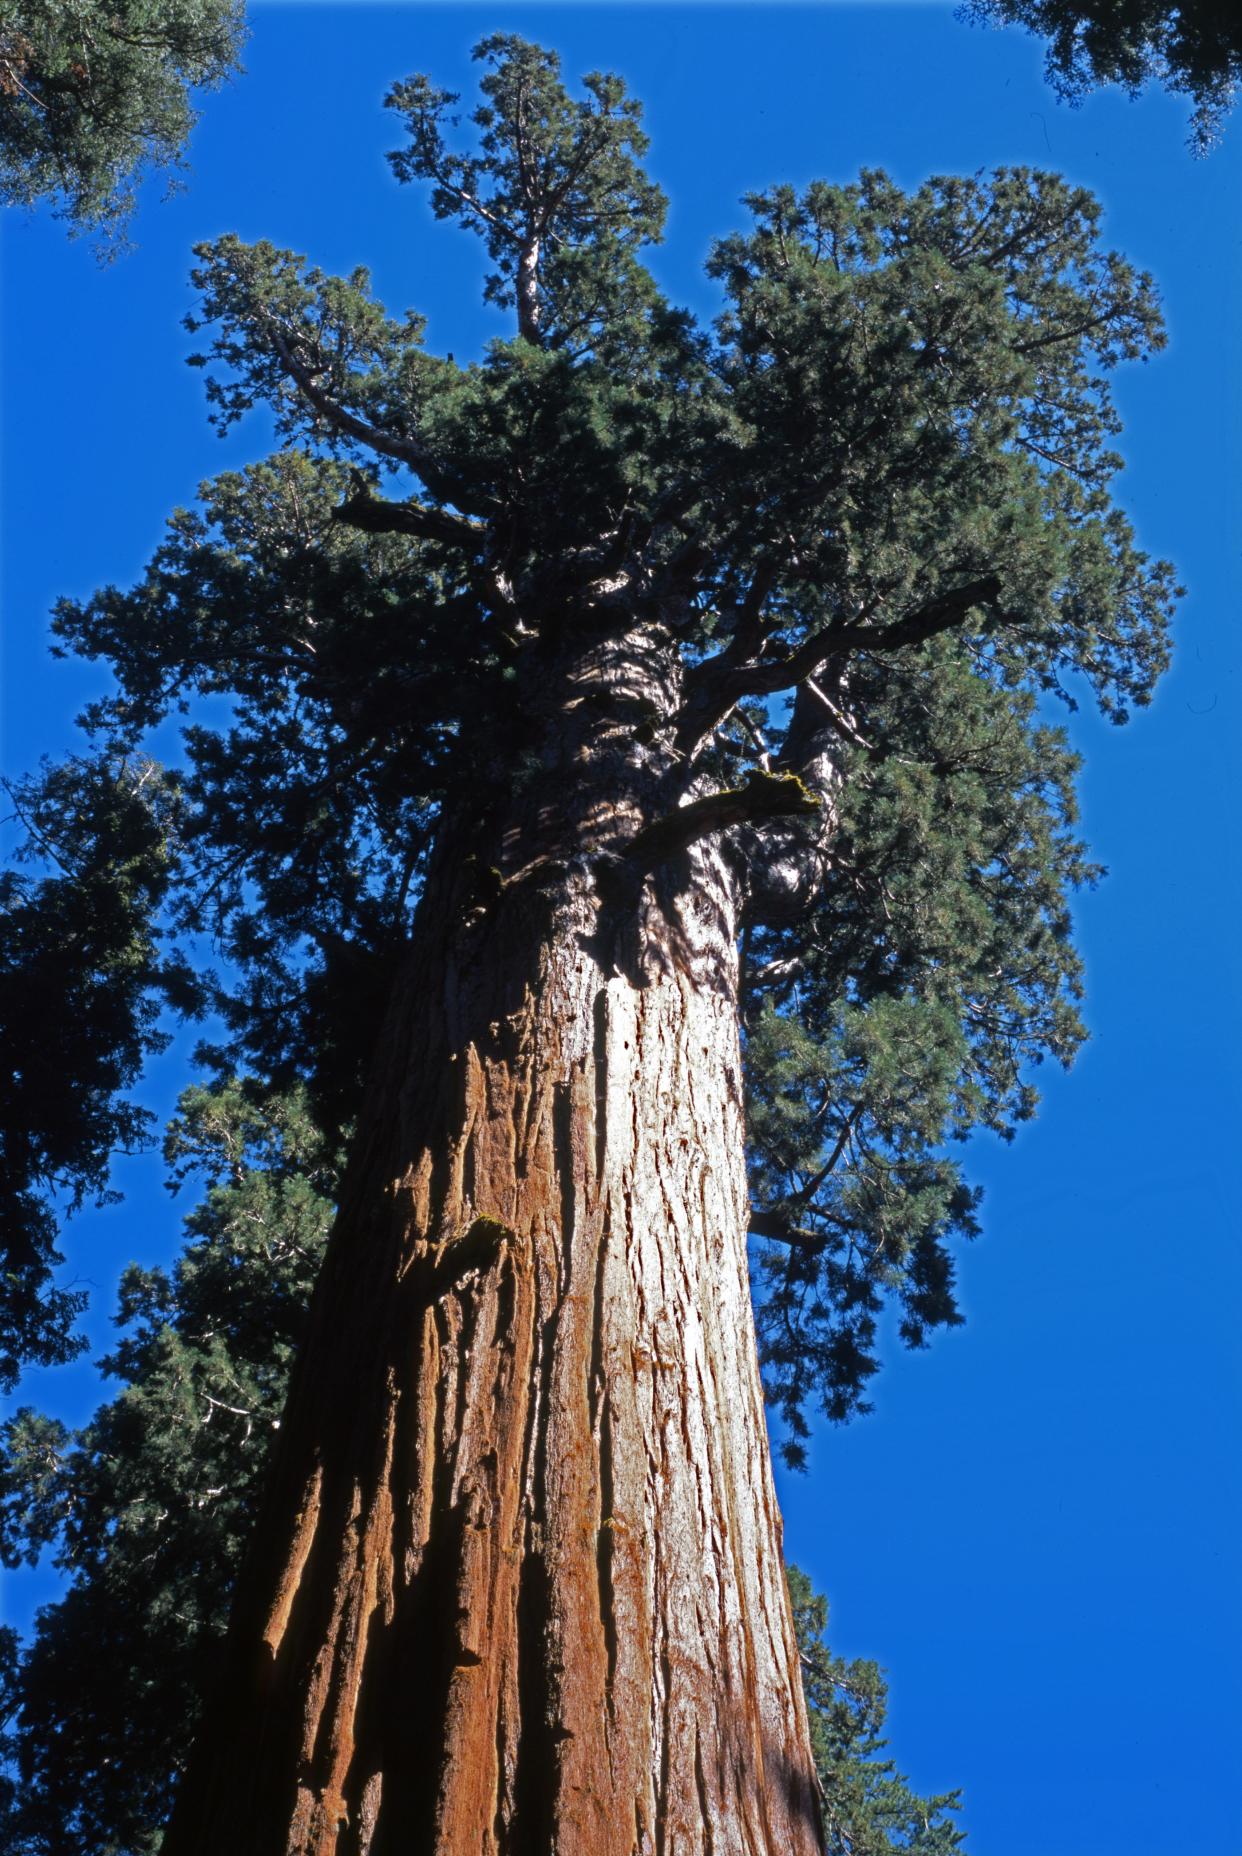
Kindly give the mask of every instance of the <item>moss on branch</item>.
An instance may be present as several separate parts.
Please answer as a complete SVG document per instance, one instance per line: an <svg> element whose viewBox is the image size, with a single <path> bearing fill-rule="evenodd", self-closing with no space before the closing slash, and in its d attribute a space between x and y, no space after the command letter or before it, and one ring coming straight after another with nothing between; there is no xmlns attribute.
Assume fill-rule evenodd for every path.
<svg viewBox="0 0 1242 1856"><path fill-rule="evenodd" d="M625 860L628 869L644 874L709 835L734 826L762 823L772 819L815 815L821 804L797 774L756 771L739 788L723 789L696 799L640 830L628 848Z"/></svg>

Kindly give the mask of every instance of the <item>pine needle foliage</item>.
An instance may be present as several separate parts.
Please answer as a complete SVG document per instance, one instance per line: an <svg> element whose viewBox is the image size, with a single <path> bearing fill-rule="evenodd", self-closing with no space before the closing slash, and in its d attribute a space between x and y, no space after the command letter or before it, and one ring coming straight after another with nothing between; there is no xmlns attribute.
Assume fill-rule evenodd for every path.
<svg viewBox="0 0 1242 1856"><path fill-rule="evenodd" d="M892 1761L882 1756L888 1743L882 1735L887 1709L887 1686L875 1662L834 1657L825 1640L829 1605L797 1567L789 1566L787 1576L801 1658L814 1759L820 1783L826 1856L887 1856L896 1851L918 1852L918 1856L947 1856L966 1847L966 1836L952 1821L961 1806L960 1792L923 1797L913 1792Z"/></svg>
<svg viewBox="0 0 1242 1856"><path fill-rule="evenodd" d="M155 1850L227 1619L228 1601L331 1219L336 1169L299 1096L272 1099L234 1083L186 1092L164 1142L171 1183L205 1183L206 1194L185 1221L188 1242L172 1272L130 1266L120 1284L117 1343L99 1366L120 1390L79 1433L28 1407L4 1425L0 1475L0 1557L11 1567L49 1552L68 1583L63 1597L40 1612L34 1638L10 1668L8 1751L14 1782L0 1842L16 1856L146 1856Z"/></svg>
<svg viewBox="0 0 1242 1856"><path fill-rule="evenodd" d="M125 1097L147 1058L168 1044L160 1009L194 1012L202 993L184 958L161 947L154 919L169 887L177 805L174 788L146 756L74 757L5 789L22 833L16 865L0 874L0 1038L5 1052L0 1098L0 1389L11 1391L23 1363L59 1364L80 1350L73 1326L86 1300L83 1291L55 1285L58 1221L66 1213L116 1198L108 1183L112 1154L144 1146L152 1117Z"/></svg>
<svg viewBox="0 0 1242 1856"><path fill-rule="evenodd" d="M217 87L238 68L245 24L241 0L0 0L0 203L29 207L45 202L77 232L92 231L114 240L133 210L138 182L153 169L175 172L184 165L184 148L197 117L190 93Z"/></svg>

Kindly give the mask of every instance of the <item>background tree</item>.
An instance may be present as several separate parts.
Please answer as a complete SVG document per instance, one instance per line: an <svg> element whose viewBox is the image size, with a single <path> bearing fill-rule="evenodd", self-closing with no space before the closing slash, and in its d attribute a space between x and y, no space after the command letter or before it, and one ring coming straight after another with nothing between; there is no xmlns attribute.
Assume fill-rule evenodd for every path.
<svg viewBox="0 0 1242 1856"><path fill-rule="evenodd" d="M6 1424L0 1461L0 1550L11 1567L51 1549L69 1584L64 1596L41 1612L34 1640L11 1668L4 1707L13 1780L1 1841L11 1856L88 1856L155 1851L226 1623L228 1596L249 1527L332 1214L337 1171L299 1097L265 1099L232 1082L186 1093L164 1144L175 1185L194 1175L207 1182L206 1196L186 1220L187 1245L171 1273L130 1268L122 1281L118 1344L100 1366L123 1389L77 1433L26 1408ZM915 1797L879 1753L886 1689L875 1665L833 1659L822 1642L827 1606L791 1568L794 1614L807 1677L812 1738L827 1803L831 1850L873 1856L893 1849L950 1850L962 1842L939 1814L955 1801Z"/></svg>
<svg viewBox="0 0 1242 1856"><path fill-rule="evenodd" d="M960 1808L959 1792L924 1798L914 1794L891 1760L880 1758L888 1742L882 1737L888 1694L882 1673L874 1662L836 1658L825 1643L829 1606L798 1567L789 1567L788 1579L802 1662L813 1751L821 1783L827 1856L883 1856L896 1849L920 1852L920 1856L949 1856L967 1841L950 1816Z"/></svg>
<svg viewBox="0 0 1242 1856"><path fill-rule="evenodd" d="M169 1035L157 1022L162 1005L193 1012L202 994L184 959L160 951L154 919L169 883L176 794L149 759L103 756L72 760L5 788L23 829L18 866L0 874L0 1033L6 1053L0 1104L0 1390L11 1391L23 1363L53 1364L73 1357L83 1344L73 1332L86 1295L54 1284L58 1214L109 1201L109 1163L116 1150L132 1150L145 1141L152 1116L124 1097L148 1057L168 1045ZM22 866L42 866L42 876L27 875Z"/></svg>
<svg viewBox="0 0 1242 1856"><path fill-rule="evenodd" d="M11 1692L11 1757L18 1783L5 1847L16 1851L135 1852L158 1848L174 1776L182 1767L227 1614L228 1597L285 1395L290 1358L305 1325L306 1307L330 1223L336 1168L298 1097L261 1101L239 1085L187 1091L164 1140L171 1184L202 1179L207 1193L186 1220L187 1244L173 1272L130 1268L121 1285L117 1344L100 1366L122 1389L78 1434L27 1407L7 1423L0 1491L4 1559L12 1566L51 1547L69 1582L63 1599L44 1610Z"/></svg>
<svg viewBox="0 0 1242 1856"><path fill-rule="evenodd" d="M196 117L190 92L215 87L239 67L245 17L241 0L0 0L0 202L30 206L46 201L75 229L115 234L132 211L138 179L153 168L178 169Z"/></svg>
<svg viewBox="0 0 1242 1856"><path fill-rule="evenodd" d="M1192 141L1202 153L1216 138L1242 78L1242 18L1229 0L1078 0L968 0L962 10L969 19L1024 26L1048 39L1047 69L1050 80L1065 99L1078 103L1090 89L1115 82L1133 96L1149 82L1158 81L1193 101Z"/></svg>
<svg viewBox="0 0 1242 1856"><path fill-rule="evenodd" d="M221 1699L168 1842L357 1849L402 1834L446 1849L539 1840L576 1851L620 1821L798 1851L820 1840L747 1322L738 1025L743 1022L756 1130L752 1229L772 1242L761 1328L771 1385L795 1428L808 1396L848 1411L865 1384L875 1301L896 1294L912 1341L952 1315L950 1239L972 1228L973 1199L944 1145L979 1123L1007 1131L1032 1108L1028 1066L1078 1038L1066 892L1090 873L1073 833L1072 754L1039 705L1082 687L1119 720L1161 669L1172 576L1140 555L1112 498L1108 368L1161 342L1151 283L1096 245L1095 203L1053 177L1020 170L902 193L884 178L754 196L752 226L713 258L726 312L714 331L667 307L636 253L661 223L633 104L611 77L570 99L549 54L488 40L477 153L447 150L449 99L418 78L392 94L411 135L395 164L488 241L491 298L516 310L519 334L467 369L426 353L417 318L389 319L356 275L330 279L274 248L224 239L199 253L217 418L267 402L286 448L179 514L144 583L60 611L63 640L113 663L119 694L90 718L116 751L197 691L229 694L230 725L190 727L175 920L214 931L243 977L224 1005L236 1055L264 1082L302 1070L323 1128L348 1104L361 1127L239 1605ZM372 1092L358 1115L360 1068L375 1045ZM402 968L382 1031L378 1002Z"/></svg>

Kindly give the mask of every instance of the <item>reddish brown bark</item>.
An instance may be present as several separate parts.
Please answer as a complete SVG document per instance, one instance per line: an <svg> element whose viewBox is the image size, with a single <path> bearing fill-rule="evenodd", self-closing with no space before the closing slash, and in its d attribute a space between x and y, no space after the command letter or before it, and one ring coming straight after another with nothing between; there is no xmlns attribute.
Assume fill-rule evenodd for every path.
<svg viewBox="0 0 1242 1856"><path fill-rule="evenodd" d="M449 833L427 887L410 964L395 1001L282 1436L280 1462L238 1596L227 1683L200 1743L165 1843L166 1856L627 1856L813 1856L821 1839L749 1310L733 878L718 845L702 842L650 879L628 878L616 859L653 812L667 761L637 744L628 702L637 687L667 710L671 655L651 659L633 642L581 653L549 677L542 773L506 796L468 851L462 827Z"/></svg>

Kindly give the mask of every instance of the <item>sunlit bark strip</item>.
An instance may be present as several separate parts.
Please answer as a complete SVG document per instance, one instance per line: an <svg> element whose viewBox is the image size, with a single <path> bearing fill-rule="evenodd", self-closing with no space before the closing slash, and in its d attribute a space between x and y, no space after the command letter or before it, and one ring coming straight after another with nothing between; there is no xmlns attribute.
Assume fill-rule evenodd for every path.
<svg viewBox="0 0 1242 1856"><path fill-rule="evenodd" d="M559 720L542 777L514 792L468 848L462 825L447 840L424 900L415 950L393 1010L285 1425L277 1476L242 1583L224 1689L185 1783L164 1856L479 1856L699 1856L813 1856L821 1841L749 1309L733 872L717 844L699 840L653 877L600 885L649 816L662 758L637 746L624 710L636 693L668 710L672 659L610 643L576 658L548 703Z"/></svg>

